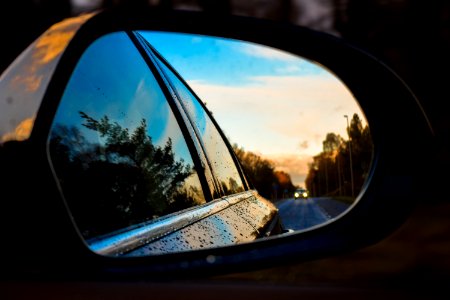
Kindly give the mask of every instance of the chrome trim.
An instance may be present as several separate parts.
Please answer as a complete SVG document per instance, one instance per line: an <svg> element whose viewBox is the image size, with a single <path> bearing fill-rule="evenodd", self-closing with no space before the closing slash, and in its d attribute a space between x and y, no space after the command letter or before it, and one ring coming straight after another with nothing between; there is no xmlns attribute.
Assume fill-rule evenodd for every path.
<svg viewBox="0 0 450 300"><path fill-rule="evenodd" d="M99 254L106 255L119 255L125 253L159 238L167 235L191 224L221 211L240 202L255 196L253 191L246 191L241 193L223 197L202 205L171 214L157 219L153 221L143 223L136 225L131 229L124 230L86 241L91 250Z"/></svg>

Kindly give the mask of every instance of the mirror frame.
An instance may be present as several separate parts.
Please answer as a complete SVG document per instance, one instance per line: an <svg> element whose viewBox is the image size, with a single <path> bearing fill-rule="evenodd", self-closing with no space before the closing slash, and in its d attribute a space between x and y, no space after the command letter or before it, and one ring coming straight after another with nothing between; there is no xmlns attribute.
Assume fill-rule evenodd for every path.
<svg viewBox="0 0 450 300"><path fill-rule="evenodd" d="M19 152L26 156L28 174L25 179L36 199L46 199L45 204L39 207L39 224L34 220L26 220L30 224L35 224L30 233L39 237L39 248L31 255L25 251L11 252L10 256L15 256L7 264L11 269L36 270L51 277L65 276L96 279L143 276L149 278L199 276L249 270L314 259L342 253L373 244L391 233L402 224L409 214L417 199L423 196L414 188L420 185L422 174L426 174L427 167L425 161L416 157L431 155L433 134L432 129L418 101L407 86L389 67L367 52L339 38L323 33L290 24L243 17L198 12L178 11L147 7L118 7L99 13L87 21L76 33L63 54L47 88L30 138L19 146ZM277 48L319 63L336 75L349 89L361 107L369 124L374 146L374 157L370 173L354 207L343 216L331 223L311 230L262 239L251 243L201 250L144 257L109 257L96 254L89 249L77 231L61 195L50 166L47 148L47 140L53 118L66 85L77 62L85 50L94 40L107 33L122 30L153 30L208 35L242 40ZM404 149L412 141L420 141L412 148ZM13 249L25 247L24 242Z"/></svg>

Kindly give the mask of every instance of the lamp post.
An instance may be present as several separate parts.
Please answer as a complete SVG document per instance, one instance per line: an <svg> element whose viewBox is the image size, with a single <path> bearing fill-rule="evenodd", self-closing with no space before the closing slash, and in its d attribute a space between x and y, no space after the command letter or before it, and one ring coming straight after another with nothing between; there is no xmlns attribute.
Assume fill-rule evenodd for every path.
<svg viewBox="0 0 450 300"><path fill-rule="evenodd" d="M348 115L344 115L347 121L347 130L349 142L349 148L350 166L351 186L351 194L354 199L354 182L353 175L352 158L351 141L349 124Z"/></svg>
<svg viewBox="0 0 450 300"><path fill-rule="evenodd" d="M339 192L339 196L342 196L342 190L341 177L341 173L340 158L339 160L340 156L339 152L338 151L336 158L337 160L337 170L338 176Z"/></svg>

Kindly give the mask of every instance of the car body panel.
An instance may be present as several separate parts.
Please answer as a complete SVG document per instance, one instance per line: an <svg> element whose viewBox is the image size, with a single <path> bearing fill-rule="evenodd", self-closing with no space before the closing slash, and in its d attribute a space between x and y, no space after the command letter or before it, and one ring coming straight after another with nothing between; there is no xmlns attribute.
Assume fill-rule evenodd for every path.
<svg viewBox="0 0 450 300"><path fill-rule="evenodd" d="M219 199L160 218L154 221L134 226L130 229L107 235L103 237L95 238L87 242L92 250L98 254L117 256L121 255L130 256L139 256L193 250L204 248L222 246L251 241L262 236L273 234L269 229L272 222L276 222L277 210L273 204L261 197L254 191L249 191Z"/></svg>
<svg viewBox="0 0 450 300"><path fill-rule="evenodd" d="M196 250L212 247L229 246L235 244L253 241L258 238L265 235L269 226L270 222L275 222L276 209L271 203L255 195L254 192L240 194L241 200L233 199L235 197L224 197L222 201L227 202L228 208L222 210L176 231L136 249L126 254L126 256L137 256L158 254L183 251ZM256 202L260 208L264 208L266 216L260 223L250 223L241 212L243 207L254 206ZM262 211L258 211L251 216L258 216ZM233 205L232 203L237 200Z"/></svg>

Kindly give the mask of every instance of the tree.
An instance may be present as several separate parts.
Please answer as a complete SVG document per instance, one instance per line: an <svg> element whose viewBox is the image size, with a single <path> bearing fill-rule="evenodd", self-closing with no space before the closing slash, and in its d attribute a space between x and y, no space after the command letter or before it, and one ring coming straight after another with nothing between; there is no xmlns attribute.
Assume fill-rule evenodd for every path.
<svg viewBox="0 0 450 300"><path fill-rule="evenodd" d="M106 116L97 120L80 111L84 127L99 134L100 143L88 142L81 132L80 128L62 126L56 126L52 133L50 144L51 157L63 191L68 198L66 199L77 224L84 237L88 238L141 223L172 212L204 202L202 191L186 184L186 180L195 173L192 167L181 159L177 161L173 151L172 141L169 137L164 146L155 146L147 132L147 124L145 119L141 120L140 125L130 133L128 129L111 120Z"/></svg>
<svg viewBox="0 0 450 300"><path fill-rule="evenodd" d="M367 177L372 159L373 151L373 145L369 127L367 126L364 127L361 120L357 114L354 114L352 118L351 123L349 130L349 135L351 140L352 146L352 156L354 161L353 168L354 173L355 187L361 188L364 183L366 177Z"/></svg>
<svg viewBox="0 0 450 300"><path fill-rule="evenodd" d="M275 170L274 164L270 161L261 157L261 156L249 151L246 151L241 147L234 143L233 148L235 153L247 177L259 194L268 199L276 199L286 193L292 193L295 188L291 181L290 175L282 171Z"/></svg>
<svg viewBox="0 0 450 300"><path fill-rule="evenodd" d="M326 135L326 139L323 142L323 151L326 153L331 153L338 149L341 145L343 142L343 138L338 135L334 133L329 133Z"/></svg>
<svg viewBox="0 0 450 300"><path fill-rule="evenodd" d="M339 148L343 142L343 138L338 135L334 133L328 133L325 140L323 142L323 153L322 158L324 167L325 187L325 193L329 195L330 190L334 191L341 188L340 181L339 167L340 163L336 160ZM338 178L337 179L330 176L330 173L337 174ZM334 172L335 169L338 172ZM339 184L336 183L339 181Z"/></svg>
<svg viewBox="0 0 450 300"><path fill-rule="evenodd" d="M275 170L274 174L278 182L279 188L282 193L282 198L286 198L293 193L296 188L293 184L291 178L291 176L287 173L283 171Z"/></svg>
<svg viewBox="0 0 450 300"><path fill-rule="evenodd" d="M361 190L368 173L372 159L373 147L370 131L368 126L363 126L360 117L354 113L348 130L352 149L352 163L350 167L350 156L349 141L334 133L327 133L323 145L323 151L312 158L313 162L309 165L309 169L307 177L305 181L307 187L313 196L347 196L351 195L350 168L353 168L355 192Z"/></svg>

